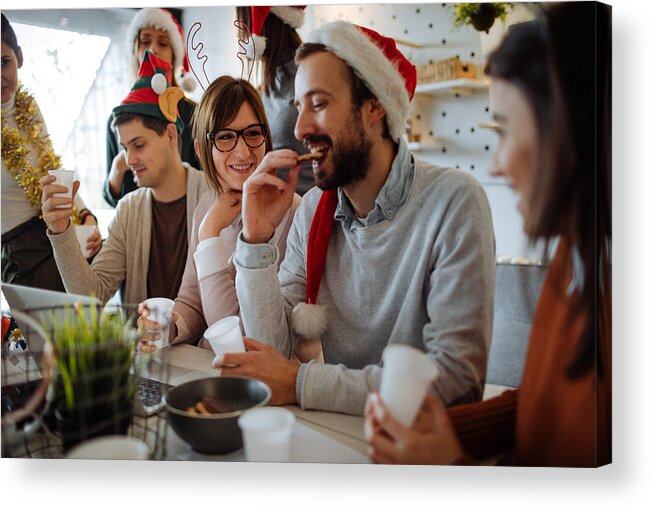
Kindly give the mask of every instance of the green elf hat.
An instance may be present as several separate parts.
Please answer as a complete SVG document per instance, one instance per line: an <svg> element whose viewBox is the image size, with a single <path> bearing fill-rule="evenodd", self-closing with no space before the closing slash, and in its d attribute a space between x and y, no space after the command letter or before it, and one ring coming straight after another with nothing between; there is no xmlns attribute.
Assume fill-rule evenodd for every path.
<svg viewBox="0 0 651 507"><path fill-rule="evenodd" d="M183 132L184 124L178 113L178 102L184 97L184 92L178 87L171 86L171 65L154 54L147 50L139 69L138 78L127 96L113 111L114 116L124 113L132 113L166 120L176 125L179 134Z"/></svg>

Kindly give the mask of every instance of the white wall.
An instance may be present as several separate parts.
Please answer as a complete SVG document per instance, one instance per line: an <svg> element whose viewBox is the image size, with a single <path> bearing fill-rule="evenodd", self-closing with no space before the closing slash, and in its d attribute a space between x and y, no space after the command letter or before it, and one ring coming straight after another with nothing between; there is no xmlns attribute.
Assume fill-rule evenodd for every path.
<svg viewBox="0 0 651 507"><path fill-rule="evenodd" d="M214 79L224 74L241 77L241 64L236 55L238 51L236 29L233 24L235 17L235 7L227 6L225 7L188 7L183 10L183 27L186 40L191 33L192 26L197 22L201 23L201 27L192 40L194 44L188 44L188 50L189 62L200 81L205 87ZM192 96L194 100L199 101L203 91L202 86L198 86ZM199 60L200 55L206 55L208 60ZM199 44L203 44L203 50L198 49ZM197 48L192 50L193 45Z"/></svg>
<svg viewBox="0 0 651 507"><path fill-rule="evenodd" d="M504 181L489 176L491 152L498 137L491 131L479 128L479 124L491 122L487 89L471 95L448 93L430 97L416 96L412 102L412 126L443 140L442 145L434 150L415 153L417 157L438 165L456 168L469 173L478 179L485 189L492 209L498 256L519 256L540 258L541 249L530 249L526 238L522 232L522 221L515 207L516 198ZM399 44L399 48L415 65L459 55L462 61L476 64L481 69L486 58L482 50L482 39L487 38L493 46L505 30L500 22L491 29L491 37L486 38L471 27L466 26L457 28L453 26L452 3L442 4L418 4L338 5L312 6L307 9L313 27L339 18L366 26L387 36L428 47L414 48ZM510 16L517 21L527 18L526 9L520 8ZM483 46L487 48L490 44L484 41Z"/></svg>

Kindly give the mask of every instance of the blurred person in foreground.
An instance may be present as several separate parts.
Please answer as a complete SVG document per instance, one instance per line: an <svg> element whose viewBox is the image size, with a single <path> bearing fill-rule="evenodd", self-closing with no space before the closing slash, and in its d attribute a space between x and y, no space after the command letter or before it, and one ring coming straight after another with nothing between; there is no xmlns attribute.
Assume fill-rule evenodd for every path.
<svg viewBox="0 0 651 507"><path fill-rule="evenodd" d="M376 393L370 396L366 407L365 431L372 459L377 463L434 464L471 464L490 457L503 465L593 467L610 463L612 450L610 241L611 237L611 46L610 7L603 4L574 2L551 7L541 19L512 27L499 48L489 57L486 69L491 78L490 105L498 128L499 142L493 157L494 175L506 177L521 198L518 208L524 219L525 232L533 239L561 238L541 293L532 327L521 387L486 401L445 410L440 400L428 395L412 428L405 428L396 421Z"/></svg>

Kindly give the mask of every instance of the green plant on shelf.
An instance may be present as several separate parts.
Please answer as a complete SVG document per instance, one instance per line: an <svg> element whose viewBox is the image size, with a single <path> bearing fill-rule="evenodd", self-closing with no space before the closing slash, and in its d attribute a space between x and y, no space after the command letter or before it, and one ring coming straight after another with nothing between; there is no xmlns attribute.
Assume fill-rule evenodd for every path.
<svg viewBox="0 0 651 507"><path fill-rule="evenodd" d="M466 25L471 25L478 31L483 31L488 33L496 18L504 21L508 13L515 8L514 3L458 3L452 5L454 16L454 26L458 27Z"/></svg>

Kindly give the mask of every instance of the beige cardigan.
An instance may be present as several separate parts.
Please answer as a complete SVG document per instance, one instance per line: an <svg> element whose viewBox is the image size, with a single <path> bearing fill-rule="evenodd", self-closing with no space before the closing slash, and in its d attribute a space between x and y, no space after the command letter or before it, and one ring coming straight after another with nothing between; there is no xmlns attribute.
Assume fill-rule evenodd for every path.
<svg viewBox="0 0 651 507"><path fill-rule="evenodd" d="M122 303L137 304L147 299L147 278L151 238L152 216L151 206L152 200L152 191L148 188L141 188L128 194L119 201L114 218L109 226L108 237L90 266L84 258L73 228L69 227L64 233L54 235L47 231L52 244L55 259L67 292L85 295L94 295L103 302L109 301L124 280L125 286ZM204 173L193 168L185 162L184 166L188 172L187 185L187 233L189 242L192 229L192 219L194 211L202 195L208 188Z"/></svg>

